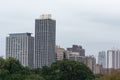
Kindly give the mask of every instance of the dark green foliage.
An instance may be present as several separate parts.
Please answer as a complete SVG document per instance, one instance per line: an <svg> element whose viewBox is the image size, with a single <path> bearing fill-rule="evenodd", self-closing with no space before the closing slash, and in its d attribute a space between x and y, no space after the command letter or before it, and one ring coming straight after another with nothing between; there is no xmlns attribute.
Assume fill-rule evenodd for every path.
<svg viewBox="0 0 120 80"><path fill-rule="evenodd" d="M18 60L12 59L14 58L9 58L5 60L6 59L0 58L0 80L46 80L44 79L40 76L39 77L40 71L40 69L32 69L28 67L23 67Z"/></svg>
<svg viewBox="0 0 120 80"><path fill-rule="evenodd" d="M50 68L46 67L46 66L42 68L41 73L42 71L42 75L46 76L44 78L47 80L94 80L95 77L94 76L90 69L85 65L82 63L78 62L65 59L66 60L58 61L52 64Z"/></svg>
<svg viewBox="0 0 120 80"><path fill-rule="evenodd" d="M34 74L32 74L28 76L27 77L25 80L46 80L44 78L39 76L40 75Z"/></svg>
<svg viewBox="0 0 120 80"><path fill-rule="evenodd" d="M7 76L5 80L24 80L25 76L21 74L17 74L19 73L15 74L12 74L8 75L8 78Z"/></svg>
<svg viewBox="0 0 120 80"><path fill-rule="evenodd" d="M6 59L0 58L0 80L94 80L94 76L92 72L91 72L87 66L82 63L74 61L68 60L67 59L55 62L50 66L52 67L43 66L42 68L34 69L30 69L32 68L22 66L19 61L12 58L9 58L5 60Z"/></svg>
<svg viewBox="0 0 120 80"><path fill-rule="evenodd" d="M4 59L1 57L0 58L0 69L3 69L4 68L6 63Z"/></svg>
<svg viewBox="0 0 120 80"><path fill-rule="evenodd" d="M9 71L5 69L0 69L0 80L5 80L8 75L9 75Z"/></svg>
<svg viewBox="0 0 120 80"><path fill-rule="evenodd" d="M30 70L34 73L32 74L40 74L41 72L41 68L34 68L36 69L32 69Z"/></svg>
<svg viewBox="0 0 120 80"><path fill-rule="evenodd" d="M24 67L21 65L19 61L12 58L8 58L7 60L6 58L6 62L5 69L7 69L8 70L10 74L17 73L15 74L19 73L22 73L24 71L22 71Z"/></svg>

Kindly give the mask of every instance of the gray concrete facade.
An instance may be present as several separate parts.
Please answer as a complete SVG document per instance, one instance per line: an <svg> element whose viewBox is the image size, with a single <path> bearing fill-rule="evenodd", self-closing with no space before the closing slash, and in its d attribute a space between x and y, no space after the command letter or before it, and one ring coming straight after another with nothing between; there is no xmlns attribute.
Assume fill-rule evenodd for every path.
<svg viewBox="0 0 120 80"><path fill-rule="evenodd" d="M56 59L55 50L55 44L56 40L55 42L56 30L56 21L50 18L49 15L42 15L42 17L38 19L35 19L35 44L34 59L34 68L39 68L46 65L46 66L50 66L55 60Z"/></svg>

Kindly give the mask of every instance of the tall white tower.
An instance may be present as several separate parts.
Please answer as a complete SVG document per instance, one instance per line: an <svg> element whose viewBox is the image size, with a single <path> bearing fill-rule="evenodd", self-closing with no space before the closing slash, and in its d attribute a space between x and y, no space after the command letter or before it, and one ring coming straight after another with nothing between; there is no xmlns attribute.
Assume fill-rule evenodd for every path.
<svg viewBox="0 0 120 80"><path fill-rule="evenodd" d="M112 50L108 50L107 53L107 68L111 68L118 69L120 68L120 50L118 49L110 49Z"/></svg>

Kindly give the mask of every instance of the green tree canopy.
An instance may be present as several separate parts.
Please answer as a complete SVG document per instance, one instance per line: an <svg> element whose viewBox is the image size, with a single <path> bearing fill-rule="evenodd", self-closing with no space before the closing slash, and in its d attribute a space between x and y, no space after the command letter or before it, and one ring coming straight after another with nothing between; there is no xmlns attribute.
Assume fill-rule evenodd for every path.
<svg viewBox="0 0 120 80"><path fill-rule="evenodd" d="M32 74L28 76L25 80L46 80L44 78L36 74Z"/></svg>
<svg viewBox="0 0 120 80"><path fill-rule="evenodd" d="M0 59L0 69L3 69L4 68L6 63L5 62L5 58L4 60L1 56Z"/></svg>
<svg viewBox="0 0 120 80"><path fill-rule="evenodd" d="M20 62L17 60L13 58L10 58L6 59L0 58L0 80L94 80L94 75L90 69L84 64L83 63L70 60L65 59L63 60L52 63L53 64L49 67L47 66L41 67L43 68L34 69L27 67L22 66Z"/></svg>
<svg viewBox="0 0 120 80"><path fill-rule="evenodd" d="M6 69L8 70L10 74L17 73L22 73L24 71L22 71L24 68L19 61L15 59L10 57L11 58L6 59L6 63L5 68Z"/></svg>
<svg viewBox="0 0 120 80"><path fill-rule="evenodd" d="M50 68L48 67L43 67L41 71L42 71L42 74L48 76L44 79L49 80L94 80L95 76L94 78L94 75L90 69L84 64L83 63L70 60L64 59L65 60L58 61L53 63Z"/></svg>

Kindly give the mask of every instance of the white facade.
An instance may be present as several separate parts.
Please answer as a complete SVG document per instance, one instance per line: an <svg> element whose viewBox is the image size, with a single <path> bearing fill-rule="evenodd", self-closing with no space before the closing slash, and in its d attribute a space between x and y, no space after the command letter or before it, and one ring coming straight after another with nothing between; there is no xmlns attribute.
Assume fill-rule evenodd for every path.
<svg viewBox="0 0 120 80"><path fill-rule="evenodd" d="M118 69L120 68L120 50L116 49L111 49L113 50L108 50L107 53L107 68L111 68Z"/></svg>
<svg viewBox="0 0 120 80"><path fill-rule="evenodd" d="M31 33L18 33L16 34L10 34L9 37L6 38L6 58L12 57L20 61L23 66L26 66L33 67L33 63L34 49L34 37L31 36Z"/></svg>

